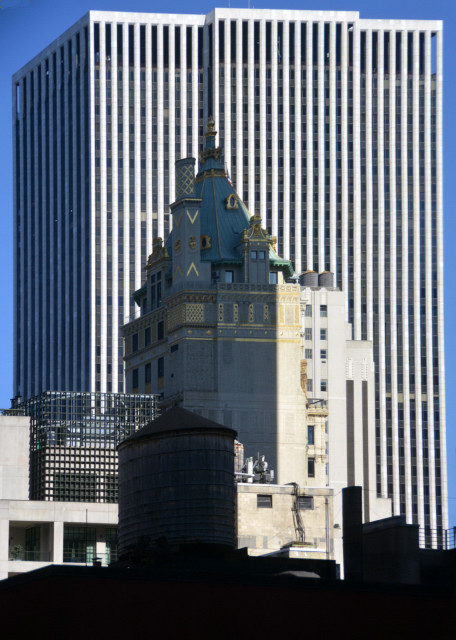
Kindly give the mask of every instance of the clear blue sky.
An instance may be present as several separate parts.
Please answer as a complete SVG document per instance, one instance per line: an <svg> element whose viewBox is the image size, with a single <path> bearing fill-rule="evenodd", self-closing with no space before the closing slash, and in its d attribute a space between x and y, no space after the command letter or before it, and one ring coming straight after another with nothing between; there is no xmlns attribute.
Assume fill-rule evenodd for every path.
<svg viewBox="0 0 456 640"><path fill-rule="evenodd" d="M216 4L201 0L197 0L190 5L182 0L174 0L164 5L138 0L93 0L89 2L81 0L0 0L0 51L2 61L0 67L0 299L3 311L0 315L0 350L2 354L0 372L0 407L8 407L12 393L13 294L12 171L11 108L11 76L89 10L138 11L162 11L178 13L209 13L215 6L248 8L248 2L223 2ZM453 391L456 381L456 333L450 328L456 325L456 301L454 301L456 265L456 223L454 210L456 199L455 158L456 140L456 119L454 115L456 99L456 82L454 76L456 65L456 0L384 0L380 3L369 0L311 0L307 2L268 0L250 0L250 6L260 9L276 8L359 11L361 18L440 19L444 21L444 233L445 259L445 325L447 409L447 443L450 526L456 525L456 395Z"/></svg>

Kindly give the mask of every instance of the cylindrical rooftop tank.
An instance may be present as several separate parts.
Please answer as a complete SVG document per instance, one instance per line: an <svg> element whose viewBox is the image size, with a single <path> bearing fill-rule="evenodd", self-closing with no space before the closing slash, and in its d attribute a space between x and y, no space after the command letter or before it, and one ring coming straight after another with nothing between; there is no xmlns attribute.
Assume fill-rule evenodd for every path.
<svg viewBox="0 0 456 640"><path fill-rule="evenodd" d="M334 288L334 275L332 272L328 271L324 271L318 275L318 283L320 287L330 288Z"/></svg>
<svg viewBox="0 0 456 640"><path fill-rule="evenodd" d="M237 435L235 431L184 409L176 407L168 411L119 445L119 553L120 557L136 547L145 545L152 547L159 541L170 546L204 544L235 548L234 440Z"/></svg>
<svg viewBox="0 0 456 640"><path fill-rule="evenodd" d="M299 280L300 285L306 287L318 287L318 274L312 270L308 270L300 275Z"/></svg>

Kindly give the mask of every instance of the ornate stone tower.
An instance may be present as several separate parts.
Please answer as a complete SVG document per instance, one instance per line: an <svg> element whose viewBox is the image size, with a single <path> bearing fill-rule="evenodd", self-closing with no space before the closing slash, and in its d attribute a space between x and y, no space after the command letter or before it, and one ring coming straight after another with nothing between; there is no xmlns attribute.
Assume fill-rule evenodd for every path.
<svg viewBox="0 0 456 640"><path fill-rule="evenodd" d="M262 226L260 216L251 216L229 180L222 162L222 150L216 146L214 123L210 119L206 135L206 148L201 152L199 172L194 179L194 160L190 158L176 162L177 197L172 206L173 230L164 248L158 242L148 264L146 284L134 295L142 311L141 317L125 326L127 378L127 388L162 392L162 408L178 405L236 429L248 455L264 454L275 471L278 483L296 482L301 485L326 485L326 467L324 421L315 421L316 437L322 444L309 479L307 435L307 396L301 385L301 359L300 286L285 282L293 273L292 264L276 255L275 241ZM152 289L161 281L161 299Z"/></svg>

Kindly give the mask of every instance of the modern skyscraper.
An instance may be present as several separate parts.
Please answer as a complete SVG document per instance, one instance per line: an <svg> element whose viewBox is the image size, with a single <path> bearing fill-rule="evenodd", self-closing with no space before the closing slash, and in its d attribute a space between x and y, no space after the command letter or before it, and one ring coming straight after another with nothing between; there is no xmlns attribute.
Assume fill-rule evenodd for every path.
<svg viewBox="0 0 456 640"><path fill-rule="evenodd" d="M217 9L206 16L91 12L13 77L13 106L15 185L15 392L27 398L46 389L119 391L123 389L122 343L118 329L135 310L130 294L141 286L144 266L155 236L166 236L169 229L168 205L175 197L174 160L197 154L202 147L203 123L213 114L229 173L239 195L277 239L278 253L293 262L296 272L330 270L346 295L346 314L354 329L354 338L373 340L376 366L377 494L394 499L392 508L439 538L447 527L447 507L443 333L442 164L442 22L364 20L355 12L276 11Z"/></svg>

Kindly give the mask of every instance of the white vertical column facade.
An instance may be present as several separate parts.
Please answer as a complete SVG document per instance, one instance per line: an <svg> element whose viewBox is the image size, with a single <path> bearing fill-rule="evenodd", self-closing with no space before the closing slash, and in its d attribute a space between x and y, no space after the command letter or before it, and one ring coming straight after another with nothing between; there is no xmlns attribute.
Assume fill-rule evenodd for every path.
<svg viewBox="0 0 456 640"><path fill-rule="evenodd" d="M129 113L129 76L128 53L129 49L128 30L128 24L122 23L122 45L123 57L122 76L123 80L122 89L123 130L123 190L124 194L123 207L123 233L124 237L123 246L123 284L124 306L124 322L128 321L130 313L130 230L130 180L129 176L130 156L129 131L130 120Z"/></svg>
<svg viewBox="0 0 456 640"><path fill-rule="evenodd" d="M338 265L337 264L337 173L336 128L337 116L336 105L336 23L333 19L330 23L329 69L329 134L330 142L329 147L330 185L329 202L330 210L330 270L334 275L335 282L337 282Z"/></svg>
<svg viewBox="0 0 456 640"><path fill-rule="evenodd" d="M353 283L354 289L353 293L354 305L354 340L360 340L362 336L361 331L361 142L360 138L361 130L360 96L361 50L359 24L355 23L353 27L353 115L353 228L353 258L354 266Z"/></svg>
<svg viewBox="0 0 456 640"><path fill-rule="evenodd" d="M56 177L57 201L54 224L57 228L56 258L57 274L57 342L59 351L63 351L68 356L67 350L64 346L65 326L63 310L65 293L64 288L64 268L62 262L63 249L62 244L62 224L65 213L63 200L65 196L62 192L62 171L64 171L64 152L65 148L64 135L64 129L61 94L65 92L64 81L62 81L62 53L59 45L56 52L56 66L55 70L57 95L56 106L56 119L55 123L57 142L57 164ZM63 381L65 363L63 359L57 358L57 380ZM28 199L28 216L30 221L30 184L31 168L29 164L27 168L28 183L27 187ZM30 164L30 131L27 130L27 160ZM27 74L27 101L30 102L30 75ZM31 336L29 331L28 336L28 351L32 353ZM28 246L31 247L31 224L28 228ZM29 369L29 381L28 388L31 389L31 373ZM28 266L30 270L30 253L27 257ZM31 295L29 290L28 303L30 309Z"/></svg>
<svg viewBox="0 0 456 640"><path fill-rule="evenodd" d="M152 177L153 173L152 164L152 101L152 88L153 84L152 67L152 40L151 25L147 23L145 34L145 67L146 125L145 143L146 147L146 209L147 213L146 222L146 255L149 256L152 252L153 231L152 202Z"/></svg>
<svg viewBox="0 0 456 640"><path fill-rule="evenodd" d="M366 209L365 213L366 219L366 294L367 328L366 336L369 341L373 341L374 336L373 319L373 262L372 258L373 252L373 182L372 149L372 65L372 29L366 30L365 93L365 116L366 125L365 138L366 168Z"/></svg>
<svg viewBox="0 0 456 640"><path fill-rule="evenodd" d="M112 334L111 338L112 352L112 392L119 392L118 375L119 365L123 364L118 352L119 318L119 238L118 227L119 223L118 200L118 97L118 71L117 24L111 23L111 53L110 57L111 65L111 146L112 184L112 212L111 216L112 236L111 244L112 258Z"/></svg>
<svg viewBox="0 0 456 640"><path fill-rule="evenodd" d="M38 107L40 99L39 90L39 77L38 66L33 71L33 83L34 87L33 96L33 109L31 121L33 117L33 172L32 179L34 183L34 204L32 203L34 210L34 218L38 221L39 229L36 229L34 241L34 259L33 272L35 275L35 286L32 292L33 300L34 317L33 334L34 343L33 347L35 354L32 375L33 377L32 384L39 379L40 373L40 345L37 339L40 323L40 290L42 283L39 278L40 270L40 238L44 228L39 223L40 204L39 200L41 177L39 174L39 130L40 124L38 116ZM68 291L68 295L71 296L71 291Z"/></svg>
<svg viewBox="0 0 456 640"><path fill-rule="evenodd" d="M20 317L24 318L24 312L20 313L18 307L18 302L20 301L19 282L25 282L20 280L20 273L17 265L20 258L20 249L19 245L20 231L18 233L19 219L19 211L18 213L20 195L16 187L13 190L13 232L14 254L14 271L13 280L15 303L13 307L13 338L15 350L13 358L14 393L18 392L20 388L20 378L23 373L22 368L18 362L20 354L20 344L19 342L20 334L18 329ZM20 142L20 138L18 135L18 123L20 119L18 98L19 90L19 83L13 81L12 86L12 110L11 114L12 118L13 142L13 164L14 172L17 172L18 155L17 151L18 137Z"/></svg>
<svg viewBox="0 0 456 640"><path fill-rule="evenodd" d="M427 423L428 445L428 460L429 480L428 487L429 495L430 527L432 531L437 530L436 507L434 420L433 345L433 331L432 323L433 319L432 296L432 201L431 135L431 33L427 30L424 35L424 155L425 191L424 196L425 204L425 289L426 359ZM436 542L436 538L431 541L434 547Z"/></svg>
<svg viewBox="0 0 456 640"><path fill-rule="evenodd" d="M344 21L341 26L341 175L341 217L342 227L341 231L342 239L342 289L345 293L346 301L346 317L348 317L348 298L349 294L348 290L349 286L348 269L348 36L347 32L348 26Z"/></svg>
<svg viewBox="0 0 456 640"><path fill-rule="evenodd" d="M79 339L78 324L80 320L76 313L81 303L79 296L80 292L77 285L78 277L78 259L81 249L81 234L78 226L80 213L80 192L78 186L78 179L77 164L78 160L77 147L78 142L77 127L77 94L78 90L76 77L78 60L77 59L77 49L76 34L71 39L71 57L69 61L71 72L71 87L72 99L71 103L72 115L72 129L70 133L72 148L72 182L73 186L72 201L70 201L69 230L73 240L72 249L68 263L72 265L72 272L69 278L69 295L71 299L71 311L72 323L70 329L71 342L72 348L71 352L75 354ZM73 356L69 364L70 372L67 384L74 386L78 378L78 372L81 368L80 364L82 359L79 354L79 359ZM46 227L42 224L43 233Z"/></svg>
<svg viewBox="0 0 456 640"><path fill-rule="evenodd" d="M164 48L163 25L158 23L157 28L157 160L158 182L158 236L163 238L164 234L164 173L165 169L164 162L164 115L163 111L164 97ZM196 81L196 88L195 90L197 94L198 83Z"/></svg>
<svg viewBox="0 0 456 640"><path fill-rule="evenodd" d="M256 202L255 185L256 172L255 171L255 158L256 154L255 149L255 77L254 54L254 21L249 19L248 24L248 116L248 207L251 214L254 215L258 207Z"/></svg>
<svg viewBox="0 0 456 640"><path fill-rule="evenodd" d="M181 29L180 49L181 71L181 158L187 157L187 103L187 26L182 24Z"/></svg>
<svg viewBox="0 0 456 640"><path fill-rule="evenodd" d="M231 81L231 23L229 19L225 19L224 24L224 58L225 62L224 83L224 101L225 99L224 110L225 136L225 151L224 155L226 167L229 175L232 176L231 165Z"/></svg>
<svg viewBox="0 0 456 640"><path fill-rule="evenodd" d="M46 126L46 81L49 76L46 72L46 59L41 62L41 111L42 115L40 124L41 128L41 157L42 169L40 178L42 187L41 194L41 229L42 227L40 252L41 254L41 271L43 280L42 285L41 315L40 324L36 327L41 329L37 335L41 343L41 350L42 360L40 364L39 376L37 380L41 379L45 386L48 381L47 370L49 366L49 355L48 342L50 331L48 320L49 316L49 298L46 284L50 278L50 274L47 269L48 251L47 241L50 225L49 213L51 204L47 199L47 182L48 178L46 168L46 164L47 150L49 142L49 132ZM14 112L16 108L15 101L16 96L14 90L13 113L13 117L16 117ZM14 167L16 162L16 152L15 145L13 145L14 153ZM15 318L14 328L16 334L16 326L17 322ZM16 202L13 207L16 209ZM13 232L16 234L16 227ZM14 242L16 245L16 238Z"/></svg>
<svg viewBox="0 0 456 640"><path fill-rule="evenodd" d="M26 76L24 76L19 83L20 102L19 107L19 165L20 177L19 192L17 200L19 201L19 211L18 215L19 223L19 231L22 242L21 264L18 268L20 273L19 279L21 283L25 283L26 266L25 247L28 247L28 239L25 235L26 223L26 199L25 201L27 168L24 156L24 149L26 145L24 125L26 97ZM19 335L20 345L20 364L23 369L22 377L24 381L23 385L28 389L30 384L28 367L26 369L26 354L29 353L29 346L27 340L26 328L30 313L27 298L27 288L24 286L18 286L16 291L20 301L20 308L26 317L22 323ZM24 393L24 388L19 388L19 393Z"/></svg>
<svg viewBox="0 0 456 640"><path fill-rule="evenodd" d="M385 252L384 239L385 235L384 170L384 31L379 29L378 33L377 56L377 137L378 195L378 280L379 352L378 370L379 386L381 468L381 497L388 497L387 466L387 439L386 416L386 365L385 342Z"/></svg>
<svg viewBox="0 0 456 640"><path fill-rule="evenodd" d="M267 190L266 143L266 23L264 19L260 20L260 60L259 64L260 80L259 84L260 92L260 210L262 221L262 225L266 227L267 195Z"/></svg>
<svg viewBox="0 0 456 640"><path fill-rule="evenodd" d="M414 270L413 304L414 308L414 346L415 380L416 435L416 465L418 504L418 523L424 527L424 498L423 475L422 423L421 404L422 400L421 385L421 336L420 313L420 277L421 263L420 240L420 184L419 141L420 126L419 121L420 114L419 105L419 90L420 80L419 67L420 63L419 48L419 32L415 30L413 34L413 224L414 250L413 254Z"/></svg>
<svg viewBox="0 0 456 640"><path fill-rule="evenodd" d="M174 170L176 158L175 149L175 129L176 123L175 119L176 109L175 95L176 90L175 75L176 71L175 60L175 25L169 25L169 66L168 73L169 81L168 85L169 105L169 145L168 160L169 182L169 204L175 201L175 174ZM142 275L140 270L139 275L141 280ZM139 288L142 284L140 280Z"/></svg>
<svg viewBox="0 0 456 640"><path fill-rule="evenodd" d="M61 264L63 273L62 278L64 293L62 297L62 315L65 319L64 324L65 329L63 334L65 346L65 350L68 355L62 367L63 385L69 384L70 376L70 363L72 352L70 349L70 331L73 319L70 313L70 298L72 295L69 273L70 267L70 260L63 258L70 255L69 244L69 235L72 221L70 196L69 163L70 142L69 117L69 75L70 71L68 42L65 42L62 48L63 58L60 65L64 72L61 87L64 92L64 101L63 116L64 120L63 131L64 148L62 161L62 165L64 172L64 194L62 194L62 218L61 223L63 231L63 237L61 241L62 253L62 257Z"/></svg>
<svg viewBox="0 0 456 640"><path fill-rule="evenodd" d="M198 61L198 26L194 25L192 27L192 156L198 159L198 138L199 124L198 101L199 84Z"/></svg>
<svg viewBox="0 0 456 640"><path fill-rule="evenodd" d="M396 270L397 260L397 225L396 202L396 34L395 30L390 30L389 35L389 157L389 179L390 189L389 193L390 219L390 277L389 281L390 299L391 386L392 451L393 475L393 515L400 515L400 508L399 441L398 406L397 337L397 274Z"/></svg>
<svg viewBox="0 0 456 640"><path fill-rule="evenodd" d="M140 25L136 23L133 30L134 36L134 71L133 75L134 81L134 122L132 123L134 127L134 164L135 168L134 183L134 211L133 215L134 225L134 286L135 290L141 287L142 281L142 273L143 261L141 253L141 149L141 94L140 85L141 81L140 52Z"/></svg>
<svg viewBox="0 0 456 640"><path fill-rule="evenodd" d="M307 170L307 212L307 270L314 270L313 249L313 199L314 177L313 131L313 112L314 108L313 85L313 47L312 43L313 33L313 23L309 21L306 25L306 99L307 103L306 140Z"/></svg>
<svg viewBox="0 0 456 640"><path fill-rule="evenodd" d="M107 156L106 149L107 145L106 130L106 68L105 23L100 21L99 26L100 37L99 64L99 102L98 106L100 134L99 140L100 152L100 192L101 197L100 206L100 244L99 248L100 274L100 306L101 310L100 343L100 391L106 391L107 377L108 334L107 327L108 306L107 302L108 290L107 281L108 277L107 262L108 258L107 254L108 232L107 207Z"/></svg>
<svg viewBox="0 0 456 640"><path fill-rule="evenodd" d="M213 22L212 57L212 75L213 97L213 109L210 115L212 115L215 121L217 132L219 129L221 120L220 109L220 100L219 96L220 78L219 52L220 48L219 37L219 21L215 18ZM218 139L220 143L220 137Z"/></svg>
<svg viewBox="0 0 456 640"><path fill-rule="evenodd" d="M96 225L95 202L95 97L94 30L94 25L91 21L89 24L89 111L90 143L90 285L91 289L90 294L91 305L90 316L90 341L92 353L95 354L97 347L96 340L96 317L97 313L96 304ZM95 386L96 374L96 365L95 356L91 360L90 366L91 370L90 377L91 384ZM128 193L128 189L124 191Z"/></svg>
<svg viewBox="0 0 456 640"><path fill-rule="evenodd" d="M203 32L203 68L202 72L203 76L203 83L204 87L209 87L209 35L208 28L205 28ZM208 109L208 100L205 94L203 104L203 128L208 120L210 113Z"/></svg>
<svg viewBox="0 0 456 640"><path fill-rule="evenodd" d="M86 165L84 160L86 156L86 147L89 142L86 138L86 124L89 117L88 111L84 107L87 95L87 90L85 84L85 75L84 71L86 64L89 65L87 58L85 29L81 29L79 33L80 37L80 88L81 120L80 124L81 136L81 148L84 152L84 156L81 159L81 172L80 176L81 202L80 214L83 218L83 223L81 226L81 251L83 256L87 250L85 235L86 229L86 225L91 224L88 221L86 212L89 211L90 204L86 196L85 182L89 179L90 171L90 165L88 175L86 173ZM87 296L81 290L81 318L80 316L82 338L80 347L84 360L91 349L91 355L90 360L93 361L93 351L90 340L91 340L90 329L86 330L85 320L91 311L91 297ZM81 367L81 385L83 389L89 389L93 383L93 378L91 378L91 366L87 367ZM85 258L81 263L81 286L84 287L86 283L90 281L90 266Z"/></svg>
<svg viewBox="0 0 456 640"><path fill-rule="evenodd" d="M318 23L318 79L317 96L318 104L318 269L319 273L325 270L325 80L324 31L324 22L320 20Z"/></svg>
<svg viewBox="0 0 456 640"><path fill-rule="evenodd" d="M282 71L282 95L283 123L283 167L279 169L281 177L283 175L283 200L281 204L279 201L279 212L282 211L283 219L283 257L290 259L290 172L287 167L290 167L290 116L290 75L289 62L290 58L289 41L289 21L283 23Z"/></svg>
<svg viewBox="0 0 456 640"><path fill-rule="evenodd" d="M304 215L302 204L302 114L301 99L302 92L301 59L302 54L301 29L301 22L295 20L294 25L295 29L294 48L295 67L294 68L295 94L294 106L295 128L294 132L295 138L295 181L292 187L295 191L294 213L295 223L295 271L300 274L304 267L302 252L302 227L305 226Z"/></svg>
<svg viewBox="0 0 456 640"><path fill-rule="evenodd" d="M271 25L271 90L272 140L272 166L271 171L272 193L271 211L272 219L271 223L272 233L273 237L278 237L279 226L278 215L278 179L279 175L278 168L278 157L279 153L278 144L279 135L278 130L279 126L278 119L278 61L279 52L277 47L278 35L278 26L276 21L273 21Z"/></svg>
<svg viewBox="0 0 456 640"><path fill-rule="evenodd" d="M402 236L402 345L403 371L403 390L404 434L405 490L406 518L408 523L413 523L412 504L412 480L411 457L410 408L410 343L409 320L409 298L408 294L409 282L409 225L408 174L408 108L407 104L408 98L408 31L404 30L401 33L401 196L402 218L401 228Z"/></svg>
<svg viewBox="0 0 456 640"><path fill-rule="evenodd" d="M236 153L236 190L242 200L243 194L243 106L243 75L242 52L242 20L238 19L236 23Z"/></svg>
<svg viewBox="0 0 456 640"><path fill-rule="evenodd" d="M438 389L440 408L440 429L441 489L443 509L442 518L442 525L445 531L448 527L448 512L447 508L448 500L446 444L446 411L445 388L444 341L444 308L443 285L443 180L442 153L442 121L443 105L442 96L443 74L443 34L440 29L436 34L436 173L436 220L437 242L437 295L438 317L438 365L439 385Z"/></svg>
<svg viewBox="0 0 456 640"><path fill-rule="evenodd" d="M54 170L50 170L49 181L49 185L50 201L49 205L50 235L51 240L49 249L51 269L49 287L50 291L55 301L54 292L57 278L56 267L56 249L53 237L57 212L53 195L56 191L58 187L55 180ZM53 168L54 160L54 153L56 130L56 118L52 96L54 92L54 80L56 71L54 61L52 54L49 58L49 121L49 166ZM55 353L59 351L59 347L56 340L50 340L49 347L49 382L52 386L56 381L55 358ZM50 333L54 334L55 318L55 304L52 304L50 314ZM21 210L23 214L23 196L21 199ZM20 344L25 345L23 337ZM23 162L22 154L21 156L21 162ZM20 175L24 176L22 170ZM89 83L89 93L90 91L90 81Z"/></svg>

